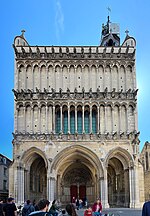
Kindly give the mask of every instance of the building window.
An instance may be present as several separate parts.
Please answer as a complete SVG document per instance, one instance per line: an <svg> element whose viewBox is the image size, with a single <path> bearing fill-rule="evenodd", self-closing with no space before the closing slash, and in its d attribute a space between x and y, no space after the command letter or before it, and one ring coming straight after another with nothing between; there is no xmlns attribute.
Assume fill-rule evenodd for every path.
<svg viewBox="0 0 150 216"><path fill-rule="evenodd" d="M3 163L6 164L6 158L3 158Z"/></svg>
<svg viewBox="0 0 150 216"><path fill-rule="evenodd" d="M97 132L97 127L96 114L97 116L96 110L92 110L92 131L95 135Z"/></svg>
<svg viewBox="0 0 150 216"><path fill-rule="evenodd" d="M82 134L82 112L80 111L78 111L77 116L77 122L78 134Z"/></svg>
<svg viewBox="0 0 150 216"><path fill-rule="evenodd" d="M3 190L7 190L7 181L5 179L3 182Z"/></svg>
<svg viewBox="0 0 150 216"><path fill-rule="evenodd" d="M63 129L64 134L67 134L68 132L68 112L66 111L64 111L64 126L63 124L64 131Z"/></svg>
<svg viewBox="0 0 150 216"><path fill-rule="evenodd" d="M4 176L7 176L7 169L8 168L4 167Z"/></svg>
<svg viewBox="0 0 150 216"><path fill-rule="evenodd" d="M145 155L146 165L145 169L146 167L146 171L147 171L149 167L148 162L148 152L147 151Z"/></svg>
<svg viewBox="0 0 150 216"><path fill-rule="evenodd" d="M75 113L76 112L72 111L70 113L70 130L71 134L75 134Z"/></svg>
<svg viewBox="0 0 150 216"><path fill-rule="evenodd" d="M86 110L84 116L84 124L85 128L84 126L85 130L85 133L88 134L89 132L89 114L88 110Z"/></svg>
<svg viewBox="0 0 150 216"><path fill-rule="evenodd" d="M59 134L60 133L60 129L62 128L60 128L61 122L60 115L60 111L59 108L56 112L56 134Z"/></svg>

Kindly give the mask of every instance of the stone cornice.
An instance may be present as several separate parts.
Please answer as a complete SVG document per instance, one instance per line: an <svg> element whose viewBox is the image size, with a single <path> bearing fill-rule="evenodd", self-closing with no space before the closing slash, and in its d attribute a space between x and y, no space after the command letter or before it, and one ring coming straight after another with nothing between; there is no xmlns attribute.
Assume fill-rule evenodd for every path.
<svg viewBox="0 0 150 216"><path fill-rule="evenodd" d="M30 89L25 90L21 89L21 91L17 90L12 90L14 93L15 99L16 101L29 100L49 100L58 99L62 100L71 99L76 99L78 100L85 99L85 100L90 98L93 99L101 99L121 100L127 100L125 99L131 100L135 100L136 102L136 98L138 89L134 90L129 89L128 91L124 92L121 90L118 92L116 92L115 88L110 92L109 93L107 88L105 88L104 92L100 92L99 88L97 88L97 92L92 92L92 89L89 89L89 92L85 92L84 88L83 87L82 92L78 92L76 88L75 88L74 92L70 92L70 91L68 88L66 92L63 92L61 88L60 88L59 92L56 92L56 90L52 88L50 92L46 89L44 89L44 91L39 90L41 89L36 88L36 91L34 91Z"/></svg>
<svg viewBox="0 0 150 216"><path fill-rule="evenodd" d="M97 59L117 59L121 58L122 59L135 59L135 47L124 46L116 47L111 47L91 46L82 46L84 47L78 46L23 46L17 46L13 45L17 60L18 59L39 59L43 60L50 59Z"/></svg>
<svg viewBox="0 0 150 216"><path fill-rule="evenodd" d="M26 132L22 133L22 132L15 131L15 133L13 133L14 141L13 139L13 144L17 143L21 141L33 141L31 140L39 141L37 140L41 141L45 142L45 141L49 143L49 140L60 141L58 142L71 141L79 141L84 142L92 140L93 141L102 141L109 140L109 141L113 140L118 141L122 140L126 140L131 142L131 144L138 144L138 146L140 142L138 138L140 133L140 132L135 131L129 132L121 132L119 133L115 132L111 133L107 132L104 134L92 134L94 133L88 134L67 134L59 133L61 134L47 133L30 133Z"/></svg>

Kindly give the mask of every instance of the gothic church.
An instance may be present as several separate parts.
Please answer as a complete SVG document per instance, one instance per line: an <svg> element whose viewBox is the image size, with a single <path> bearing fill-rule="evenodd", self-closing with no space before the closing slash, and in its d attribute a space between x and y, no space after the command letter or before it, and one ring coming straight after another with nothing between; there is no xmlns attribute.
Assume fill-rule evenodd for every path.
<svg viewBox="0 0 150 216"><path fill-rule="evenodd" d="M143 168L139 158L139 135L137 121L137 99L136 76L135 54L136 50L136 42L134 38L130 36L127 30L124 42L120 45L120 34L118 25L109 21L109 16L106 25L102 24L101 42L99 46L31 46L24 37L24 30L21 35L15 37L13 46L15 54L15 69L14 73L15 79L14 90L14 103L15 109L14 116L13 163L10 169L11 180L9 186L9 193L15 198L18 203L23 203L28 199L37 201L41 198L46 198L52 201L56 198L63 204L71 202L73 196L78 197L82 199L86 197L89 203L93 203L100 196L104 208L111 207L123 207L138 208L143 205L144 197L144 189Z"/></svg>

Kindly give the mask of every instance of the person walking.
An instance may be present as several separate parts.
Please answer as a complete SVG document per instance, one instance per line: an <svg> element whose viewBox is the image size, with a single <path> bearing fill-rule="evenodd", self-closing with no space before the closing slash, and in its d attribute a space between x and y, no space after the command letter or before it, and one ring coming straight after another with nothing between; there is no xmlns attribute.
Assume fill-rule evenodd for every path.
<svg viewBox="0 0 150 216"><path fill-rule="evenodd" d="M35 211L30 213L29 216L51 216L51 215L48 211L49 206L50 202L46 199L41 199L43 200L40 200L37 204L39 210Z"/></svg>
<svg viewBox="0 0 150 216"><path fill-rule="evenodd" d="M3 200L0 200L0 216L3 216L3 207L4 205Z"/></svg>
<svg viewBox="0 0 150 216"><path fill-rule="evenodd" d="M7 202L3 207L3 215L6 216L17 216L17 210L16 206L14 202L14 199L11 197L10 196L7 200Z"/></svg>
<svg viewBox="0 0 150 216"><path fill-rule="evenodd" d="M24 206L22 210L22 216L28 216L30 213L35 211L35 209L33 205L32 205L30 200L27 200L25 205Z"/></svg>
<svg viewBox="0 0 150 216"><path fill-rule="evenodd" d="M92 211L93 211L95 216L100 216L102 211L102 205L100 199L96 199L98 200L93 204Z"/></svg>
<svg viewBox="0 0 150 216"><path fill-rule="evenodd" d="M73 204L67 204L66 206L67 216L78 216L76 212L75 208Z"/></svg>
<svg viewBox="0 0 150 216"><path fill-rule="evenodd" d="M150 201L148 201L143 204L142 212L142 216L150 216Z"/></svg>

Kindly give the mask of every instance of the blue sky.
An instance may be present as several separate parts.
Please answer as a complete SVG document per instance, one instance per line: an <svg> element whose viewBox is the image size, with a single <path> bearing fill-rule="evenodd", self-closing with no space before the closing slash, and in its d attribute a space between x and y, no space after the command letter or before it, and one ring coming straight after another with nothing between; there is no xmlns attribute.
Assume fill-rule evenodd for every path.
<svg viewBox="0 0 150 216"><path fill-rule="evenodd" d="M138 97L138 126L140 133L140 141L141 139L140 150L145 142L146 141L150 141L150 114L149 110L150 106L150 97L149 93L150 77L150 71L149 67L150 57L150 41L149 37L150 33L150 27L149 23L150 19L150 0L128 0L124 1L116 0L48 0L21 0L23 1L15 0L14 1L6 0L0 2L0 25L1 29L0 38L0 70L1 76L0 94L1 98L0 115L0 152L10 158L12 158L12 136L14 120L13 118L14 110L14 106L12 89L14 88L14 54L12 46L15 36L20 35L22 29L26 29L25 37L30 45L99 45L102 22L106 24L108 12L107 7L111 8L110 18L112 22L120 23L120 30L121 42L123 42L125 35L125 30L129 29L129 35L134 37L137 42L136 61L137 83L137 88L139 88Z"/></svg>

